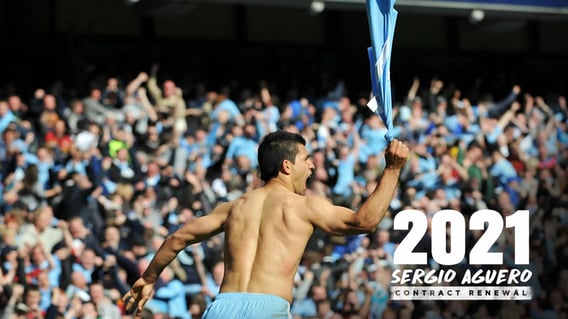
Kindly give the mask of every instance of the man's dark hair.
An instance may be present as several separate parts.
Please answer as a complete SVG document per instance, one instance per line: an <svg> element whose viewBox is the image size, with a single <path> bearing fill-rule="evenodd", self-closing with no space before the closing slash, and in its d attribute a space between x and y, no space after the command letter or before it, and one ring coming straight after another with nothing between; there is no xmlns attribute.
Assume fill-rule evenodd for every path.
<svg viewBox="0 0 568 319"><path fill-rule="evenodd" d="M285 160L295 162L295 158L298 150L298 144L306 145L306 141L301 135L284 131L276 131L265 136L261 142L258 151L258 160L261 180L267 182L278 175L281 163Z"/></svg>

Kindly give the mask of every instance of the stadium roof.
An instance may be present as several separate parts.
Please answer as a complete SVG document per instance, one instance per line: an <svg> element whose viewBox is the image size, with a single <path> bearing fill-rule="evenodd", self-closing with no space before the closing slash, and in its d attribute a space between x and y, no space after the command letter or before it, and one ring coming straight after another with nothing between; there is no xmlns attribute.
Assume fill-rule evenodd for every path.
<svg viewBox="0 0 568 319"><path fill-rule="evenodd" d="M562 0L397 0L395 6L399 12L412 12L421 14L440 15L450 16L455 15L461 16L470 15L473 10L482 10L487 17L517 18L539 20L548 20L553 19L568 20L568 0ZM125 0L126 2L139 7L147 14L155 14L167 7L171 9L183 7L187 8L198 4L216 4L274 6L303 8L309 9L313 1L323 2L326 9L339 10L365 10L365 0Z"/></svg>

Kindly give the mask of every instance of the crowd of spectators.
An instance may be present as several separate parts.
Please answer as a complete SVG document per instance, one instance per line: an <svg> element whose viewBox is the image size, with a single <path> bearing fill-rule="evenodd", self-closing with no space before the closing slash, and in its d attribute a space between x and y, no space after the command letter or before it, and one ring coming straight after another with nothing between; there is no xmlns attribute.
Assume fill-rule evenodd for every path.
<svg viewBox="0 0 568 319"><path fill-rule="evenodd" d="M325 196L335 203L356 209L375 187L384 166L385 126L378 115L366 109L367 96L350 96L344 82L320 96L278 94L276 89L262 82L257 89L236 91L230 87L214 90L198 85L190 91L169 78L161 79L158 65L126 81L113 75L88 88L87 96L75 96L61 86L37 89L32 96L20 96L16 90L6 90L0 100L1 239L0 244L0 319L25 318L129 318L119 299L141 273L165 238L184 223L209 213L217 203L231 200L258 186L256 147L265 133L281 129L303 134L316 166L308 191ZM367 235L338 237L316 231L308 244L297 273L291 310L294 318L430 318L568 318L568 128L568 107L564 95L546 99L524 91L517 84L500 100L486 93L474 100L436 78L424 85L416 78L403 100L394 102L394 136L409 143L412 153L401 175L400 185L387 215L375 232ZM455 209L467 217L479 209L491 209L507 216L522 208L530 210L530 241L533 296L532 301L395 301L389 295L394 250L406 233L392 229L394 215L406 208L418 209L430 218L442 209ZM198 318L217 294L223 275L223 233L201 243L186 248L162 274L143 318ZM511 251L511 242L506 238L497 239L495 250ZM416 249L430 253L429 232ZM441 267L429 256L429 268ZM504 268L513 266L506 252ZM480 234L468 233L470 239Z"/></svg>

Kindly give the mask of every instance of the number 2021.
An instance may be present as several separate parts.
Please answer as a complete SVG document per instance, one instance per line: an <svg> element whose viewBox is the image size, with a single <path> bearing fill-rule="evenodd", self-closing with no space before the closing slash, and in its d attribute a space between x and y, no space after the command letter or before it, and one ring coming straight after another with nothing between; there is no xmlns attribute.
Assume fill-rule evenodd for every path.
<svg viewBox="0 0 568 319"><path fill-rule="evenodd" d="M518 210L514 214L504 217L498 212L493 210L485 209L476 211L469 219L469 230L485 230L469 252L469 264L479 264L494 265L503 264L503 252L489 251L502 233L504 224L506 228L514 228L514 254L515 264L529 264L529 210ZM453 210L441 210L433 215L431 222L431 242L432 258L440 265L454 265L462 262L466 253L466 223L464 217L460 212ZM395 264L412 264L417 265L427 264L427 252L414 252L415 248L422 239L428 228L428 220L425 212L409 209L401 211L395 215L393 229L398 230L410 230L395 250L393 258ZM447 248L446 225L449 225L450 234L449 251Z"/></svg>

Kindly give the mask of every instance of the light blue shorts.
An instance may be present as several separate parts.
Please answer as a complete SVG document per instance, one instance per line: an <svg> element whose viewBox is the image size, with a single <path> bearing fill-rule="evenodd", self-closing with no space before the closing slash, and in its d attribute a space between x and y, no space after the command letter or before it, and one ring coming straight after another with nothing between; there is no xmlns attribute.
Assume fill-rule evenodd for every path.
<svg viewBox="0 0 568 319"><path fill-rule="evenodd" d="M220 293L204 312L203 319L291 319L290 308L289 302L281 297L267 294L249 293Z"/></svg>

